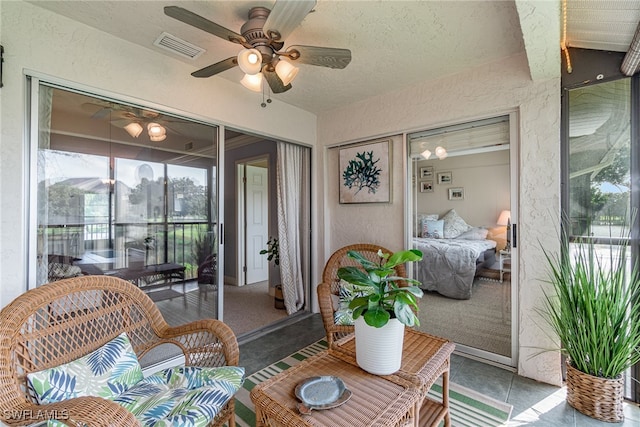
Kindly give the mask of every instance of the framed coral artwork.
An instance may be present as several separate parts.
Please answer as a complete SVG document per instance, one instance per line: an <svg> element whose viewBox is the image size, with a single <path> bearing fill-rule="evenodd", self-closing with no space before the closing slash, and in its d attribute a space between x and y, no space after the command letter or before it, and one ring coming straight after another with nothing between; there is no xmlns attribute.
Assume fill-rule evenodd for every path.
<svg viewBox="0 0 640 427"><path fill-rule="evenodd" d="M339 200L341 204L356 203L389 203L391 199L391 140L386 140L377 142L346 146L339 149Z"/></svg>

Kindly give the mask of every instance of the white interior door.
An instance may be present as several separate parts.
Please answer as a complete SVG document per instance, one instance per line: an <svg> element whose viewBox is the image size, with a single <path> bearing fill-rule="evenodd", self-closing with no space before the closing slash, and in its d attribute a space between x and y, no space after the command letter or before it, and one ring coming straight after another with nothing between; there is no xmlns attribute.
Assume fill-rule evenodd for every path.
<svg viewBox="0 0 640 427"><path fill-rule="evenodd" d="M250 165L246 165L246 280L246 284L254 283L268 280L268 265L266 255L261 255L260 250L265 249L268 239L268 168L260 167Z"/></svg>

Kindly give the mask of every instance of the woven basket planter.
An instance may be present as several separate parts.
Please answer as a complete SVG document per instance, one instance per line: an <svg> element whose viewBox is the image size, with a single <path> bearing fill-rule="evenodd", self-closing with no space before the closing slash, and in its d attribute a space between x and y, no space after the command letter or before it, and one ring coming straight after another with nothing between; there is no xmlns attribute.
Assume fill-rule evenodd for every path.
<svg viewBox="0 0 640 427"><path fill-rule="evenodd" d="M567 361L567 402L578 411L590 417L607 422L620 422L624 420L623 408L624 386L624 380L622 376L616 379L609 379L597 377L584 373L574 368Z"/></svg>

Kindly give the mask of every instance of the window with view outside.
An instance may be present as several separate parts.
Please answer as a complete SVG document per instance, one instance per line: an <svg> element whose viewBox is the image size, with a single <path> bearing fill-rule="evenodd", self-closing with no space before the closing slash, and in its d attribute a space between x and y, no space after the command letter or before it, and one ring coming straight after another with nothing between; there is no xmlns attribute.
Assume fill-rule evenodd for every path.
<svg viewBox="0 0 640 427"><path fill-rule="evenodd" d="M610 266L615 257L622 253L620 245L628 244L633 210L631 206L631 79L624 79L589 86L569 91L568 129L569 133L569 224L570 251L575 254L578 240L595 239L595 255L604 267ZM625 373L625 396L631 397L632 382L630 370ZM630 272L632 251L626 250L626 269Z"/></svg>
<svg viewBox="0 0 640 427"><path fill-rule="evenodd" d="M599 237L621 237L629 227L630 209L630 81L625 79L573 90L569 92L569 205L569 212L571 223L570 236Z"/></svg>
<svg viewBox="0 0 640 427"><path fill-rule="evenodd" d="M174 269L183 267L184 279L196 278L201 261L214 253L216 222L215 201L216 165L216 127L141 108L47 86L41 84L38 111L40 115L37 156L37 246L36 279L38 284L82 274L112 274L126 278L135 277L123 271L155 265L171 264ZM151 140L146 128L153 122L166 128L166 137L160 141ZM131 133L126 128L133 124L137 131Z"/></svg>

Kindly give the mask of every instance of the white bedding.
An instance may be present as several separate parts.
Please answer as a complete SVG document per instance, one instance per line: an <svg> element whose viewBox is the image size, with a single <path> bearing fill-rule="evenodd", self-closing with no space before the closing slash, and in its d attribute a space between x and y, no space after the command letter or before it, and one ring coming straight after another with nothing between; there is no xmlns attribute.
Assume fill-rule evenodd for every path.
<svg viewBox="0 0 640 427"><path fill-rule="evenodd" d="M485 251L496 247L496 241L486 239L480 240L413 238L414 248L423 251L423 260L415 264L415 278L422 283L421 288L430 291L435 291L447 297L459 299L471 299L473 281L476 269L476 261Z"/></svg>

